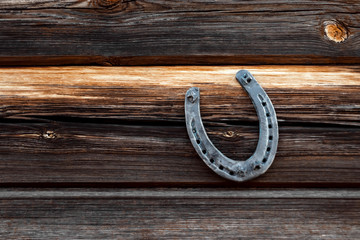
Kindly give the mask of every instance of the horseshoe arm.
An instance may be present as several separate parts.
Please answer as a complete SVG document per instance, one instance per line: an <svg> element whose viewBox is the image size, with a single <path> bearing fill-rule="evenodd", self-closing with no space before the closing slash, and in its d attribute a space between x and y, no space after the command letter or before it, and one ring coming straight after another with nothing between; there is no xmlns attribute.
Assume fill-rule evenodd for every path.
<svg viewBox="0 0 360 240"><path fill-rule="evenodd" d="M236 75L236 79L248 94L256 110L259 121L259 140L255 151L251 157L244 161L239 161L228 158L217 149L208 137L202 122L200 112L200 92L199 88L193 87L188 90L185 97L185 114L187 131L192 144L199 155L202 159L214 172L227 179L240 182L252 179L266 172L274 160L277 149L278 141L278 125L275 110L271 101L267 94L248 71L244 70L240 70Z"/></svg>

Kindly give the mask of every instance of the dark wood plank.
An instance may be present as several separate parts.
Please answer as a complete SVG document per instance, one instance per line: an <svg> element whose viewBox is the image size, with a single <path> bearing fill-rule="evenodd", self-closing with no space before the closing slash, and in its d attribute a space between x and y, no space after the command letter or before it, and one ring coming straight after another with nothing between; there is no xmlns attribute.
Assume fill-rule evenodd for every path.
<svg viewBox="0 0 360 240"><path fill-rule="evenodd" d="M62 117L72 118L105 119L116 121L165 121L184 122L184 96L188 88L194 86L200 87L201 93L201 105L202 117L206 122L231 123L244 121L256 124L257 120L256 114L249 98L234 77L237 71L242 68L250 70L267 92L273 102L280 123L306 123L347 125L360 126L360 94L360 66L341 66L337 67L319 66L255 66L208 67L191 66L187 67L120 67L116 68L96 67L61 67L39 68L0 68L0 117L8 119L47 118L58 119Z"/></svg>
<svg viewBox="0 0 360 240"><path fill-rule="evenodd" d="M304 190L261 190L251 191L237 190L225 191L221 189L210 190L206 189L186 190L180 189L158 190L84 190L80 190L46 191L32 190L28 191L8 190L0 190L0 237L6 239L53 239L60 238L85 239L199 239L207 238L212 239L237 239L241 238L262 239L276 238L287 239L356 239L360 233L360 196L358 190L318 190L314 191Z"/></svg>
<svg viewBox="0 0 360 240"><path fill-rule="evenodd" d="M18 1L1 1L0 6L1 27L0 32L0 65L94 64L111 65L208 64L251 64L256 63L287 64L294 63L299 64L360 63L360 42L359 37L360 5L357 1L343 0L334 2L324 1L290 1L280 0L271 2L262 0L246 1L223 0L219 1L197 0L190 1L140 0L133 1L115 0L110 1L100 0L77 0L55 1L42 0Z"/></svg>
<svg viewBox="0 0 360 240"><path fill-rule="evenodd" d="M34 123L0 124L0 185L5 186L31 186L35 183L55 186L87 186L91 185L102 186L194 186L198 185L217 186L297 186L360 187L360 128L293 127L280 126L280 138L277 156L273 164L266 174L247 183L233 183L220 178L209 169L197 155L189 140L184 126L146 126L60 122L51 123ZM251 156L256 147L258 131L256 126L229 126L227 127L208 127L207 130L215 145L225 154L234 159L243 160Z"/></svg>

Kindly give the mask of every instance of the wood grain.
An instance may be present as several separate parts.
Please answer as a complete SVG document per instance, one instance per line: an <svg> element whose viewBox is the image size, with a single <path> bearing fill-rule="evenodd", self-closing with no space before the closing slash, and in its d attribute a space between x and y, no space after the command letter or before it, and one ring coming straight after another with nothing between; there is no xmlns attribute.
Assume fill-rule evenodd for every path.
<svg viewBox="0 0 360 240"><path fill-rule="evenodd" d="M247 66L133 67L110 68L94 67L0 68L0 239L271 239L356 239L360 234L360 40L360 3L356 1L275 1L193 0L189 1L139 0L69 0L59 1L41 0L19 1L1 0L0 5L0 66L49 65L212 65L247 64ZM265 175L246 183L233 183L218 177L197 156L186 134L183 105L185 91L192 86L200 87L202 116L208 133L215 145L227 156L240 160L249 157L256 147L258 132L257 117L249 99L234 78L236 71L243 68L250 70L268 93L277 111L280 129L279 149L274 163ZM343 65L339 66L249 66L249 64L339 64Z"/></svg>
<svg viewBox="0 0 360 240"><path fill-rule="evenodd" d="M186 134L183 105L186 89L194 85L201 88L201 109L204 122L210 137L218 148L229 157L241 160L250 156L256 147L258 134L256 114L249 99L234 78L236 71L242 67L195 67L121 67L115 68L93 67L9 68L0 69L0 101L2 108L0 143L0 185L5 186L32 186L37 183L43 186L163 186L235 186L210 171L196 154ZM280 125L280 142L275 162L265 175L241 186L279 187L299 186L360 187L360 133L360 107L359 102L360 68L353 66L329 67L279 66L247 66L269 94L277 112Z"/></svg>
<svg viewBox="0 0 360 240"><path fill-rule="evenodd" d="M357 1L342 0L334 2L324 1L290 1L280 0L268 2L263 0L245 1L223 0L219 1L199 0L186 1L144 0L129 1L119 0L80 0L50 1L46 0L14 1L5 0L0 2L0 65L94 64L111 65L208 64L327 64L335 63L360 64L360 43L359 39L360 5ZM346 39L341 43L331 40L338 38L329 36L325 29L328 21L337 21L345 32ZM337 29L332 28L332 33L338 33Z"/></svg>
<svg viewBox="0 0 360 240"><path fill-rule="evenodd" d="M257 125L257 117L250 100L235 78L235 73L240 69L244 68L250 70L269 95L275 107L280 124L285 123L297 123L332 124L350 126L360 126L360 67L356 66L323 67L317 66L248 66L208 67L191 66L187 67L120 67L116 68L96 67L59 67L37 68L0 68L0 117L7 119L35 119L86 118L90 121L97 119L106 119L114 121L163 121L184 122L184 95L189 87L196 86L201 89L201 106L202 118L207 122L229 123L244 122L252 122Z"/></svg>
<svg viewBox="0 0 360 240"><path fill-rule="evenodd" d="M360 187L360 128L288 127L280 126L280 140L277 156L271 168L261 177L243 184L229 182L219 177L210 170L197 155L188 138L185 127L169 126L153 126L56 122L39 124L33 123L1 124L0 143L0 183L4 186L32 186L35 182L47 186L84 186L93 184L100 186L175 186L205 185L212 186L310 186L314 187L325 186ZM256 126L229 126L227 127L207 127L209 136L220 150L229 157L240 160L250 157L256 148L258 131Z"/></svg>
<svg viewBox="0 0 360 240"><path fill-rule="evenodd" d="M314 191L304 190L230 190L214 189L210 190L198 188L193 190L179 189L151 190L147 189L127 190L91 190L86 189L60 190L39 190L33 189L25 191L21 190L2 189L0 193L0 237L8 239L52 239L68 237L75 239L195 239L203 238L212 239L222 238L227 239L241 238L262 239L355 239L359 236L360 198L358 190L318 190Z"/></svg>

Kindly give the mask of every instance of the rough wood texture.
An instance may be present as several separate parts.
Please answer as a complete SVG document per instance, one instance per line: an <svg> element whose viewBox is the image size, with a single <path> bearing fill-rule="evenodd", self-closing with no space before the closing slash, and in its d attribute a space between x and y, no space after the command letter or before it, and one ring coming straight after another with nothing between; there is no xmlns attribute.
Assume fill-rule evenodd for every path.
<svg viewBox="0 0 360 240"><path fill-rule="evenodd" d="M360 63L360 42L359 38L360 8L359 2L346 0L336 1L292 1L280 0L271 2L262 0L246 1L222 0L218 1L200 0L185 1L143 0L77 0L55 1L42 0L22 1L7 1L0 1L0 64L4 65L93 64L111 65L206 64L246 64L259 63L286 64L295 63L300 64L323 63ZM329 21L334 23L331 28L326 28Z"/></svg>
<svg viewBox="0 0 360 240"><path fill-rule="evenodd" d="M128 126L111 124L57 123L38 124L1 124L0 143L0 179L3 186L10 183L65 183L69 186L74 183L90 184L111 183L125 186L130 183L135 183L143 185L160 184L164 186L175 185L180 186L194 184L227 186L232 184L213 173L202 161L197 155L189 141L185 127L141 126ZM289 127L281 126L280 131L280 140L277 156L271 168L263 176L245 184L256 186L294 186L298 185L315 186L360 186L360 129L345 128ZM211 127L207 128L210 137L219 149L228 156L239 160L249 158L257 145L257 127L249 126L230 126L228 127Z"/></svg>
<svg viewBox="0 0 360 240"><path fill-rule="evenodd" d="M64 117L69 118L110 119L114 121L165 121L184 122L184 96L188 88L192 86L200 87L201 93L201 109L203 119L207 122L222 122L233 123L246 121L251 122L257 122L257 117L250 100L235 79L235 73L240 69L245 68L252 72L271 98L275 107L280 124L290 122L296 122L360 126L359 112L360 91L360 66L327 67L281 66L259 66L203 67L194 66L190 67L120 67L116 68L96 67L0 68L0 99L1 117L8 119L44 119Z"/></svg>
<svg viewBox="0 0 360 240"><path fill-rule="evenodd" d="M0 87L2 118L0 138L0 179L3 186L39 183L72 186L71 184L92 184L106 186L113 184L117 186L187 186L191 185L234 186L210 171L195 153L186 134L183 105L185 91L191 86L199 86L202 94L201 103L202 115L210 137L218 148L230 157L241 160L251 155L257 144L257 118L251 102L234 78L236 71L243 67L127 67L115 68L93 67L71 67L53 68L16 68L0 69L1 78ZM278 153L274 163L265 175L242 186L360 186L360 117L359 93L360 83L360 67L306 67L302 66L264 67L247 67L268 93L276 108L280 125L280 139Z"/></svg>
<svg viewBox="0 0 360 240"><path fill-rule="evenodd" d="M264 190L249 191L237 190L225 191L221 189L200 189L193 190L179 189L157 190L72 190L54 191L34 190L28 191L0 190L0 237L8 239L54 239L58 238L85 239L227 239L279 239L356 239L360 234L360 195L358 190L318 190L314 191L304 190Z"/></svg>

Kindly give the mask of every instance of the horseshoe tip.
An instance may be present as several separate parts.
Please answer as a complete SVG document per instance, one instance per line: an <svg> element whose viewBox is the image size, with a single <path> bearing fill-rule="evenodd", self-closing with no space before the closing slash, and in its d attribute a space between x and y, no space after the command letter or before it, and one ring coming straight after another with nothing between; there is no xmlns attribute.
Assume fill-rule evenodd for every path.
<svg viewBox="0 0 360 240"><path fill-rule="evenodd" d="M236 78L238 79L242 79L241 78L244 74L248 74L250 72L248 70L243 69L239 70L236 74Z"/></svg>
<svg viewBox="0 0 360 240"><path fill-rule="evenodd" d="M191 87L191 89L190 87L186 93L186 98L192 103L194 103L199 97L199 92L200 92L199 88L195 87Z"/></svg>
<svg viewBox="0 0 360 240"><path fill-rule="evenodd" d="M190 91L194 91L198 92L199 90L199 88L197 87L191 87L188 89L188 93Z"/></svg>
<svg viewBox="0 0 360 240"><path fill-rule="evenodd" d="M191 87L187 90L186 95L199 95L200 89L197 87Z"/></svg>
<svg viewBox="0 0 360 240"><path fill-rule="evenodd" d="M247 70L241 69L243 70L238 71L236 74L236 78L238 82L242 85L249 84L254 79L250 72Z"/></svg>

